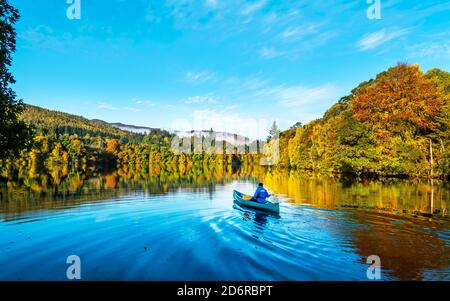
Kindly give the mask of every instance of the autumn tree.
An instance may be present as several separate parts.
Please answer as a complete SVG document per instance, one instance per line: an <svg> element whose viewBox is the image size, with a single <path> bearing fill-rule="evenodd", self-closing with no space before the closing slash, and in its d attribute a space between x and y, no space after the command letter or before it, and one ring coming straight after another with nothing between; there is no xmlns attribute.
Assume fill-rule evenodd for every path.
<svg viewBox="0 0 450 301"><path fill-rule="evenodd" d="M424 75L436 84L438 92L444 103L441 112L436 118L437 126L437 130L431 136L435 143L436 154L438 155L437 160L438 168L443 171L444 175L450 178L450 73L437 69L431 69Z"/></svg>
<svg viewBox="0 0 450 301"><path fill-rule="evenodd" d="M16 38L16 33L14 27L19 18L18 10L13 7L5 0L0 0L0 159L4 159L13 156L17 156L21 149L30 146L32 134L31 128L24 122L18 119L19 114L23 111L23 104L21 100L17 100L15 93L10 86L15 83L14 78L9 69L12 62L12 54L15 50Z"/></svg>
<svg viewBox="0 0 450 301"><path fill-rule="evenodd" d="M292 129L290 130L300 128L302 126L302 122L297 122L289 128Z"/></svg>
<svg viewBox="0 0 450 301"><path fill-rule="evenodd" d="M355 118L359 121L368 121L376 126L381 130L396 131L398 132L403 130L405 124L410 124L419 128L429 130L435 128L435 118L438 114L443 104L442 98L438 96L437 89L431 80L425 78L418 65L412 65L400 64L380 74L379 74L374 82L361 88L357 93L355 98L351 101L350 106Z"/></svg>

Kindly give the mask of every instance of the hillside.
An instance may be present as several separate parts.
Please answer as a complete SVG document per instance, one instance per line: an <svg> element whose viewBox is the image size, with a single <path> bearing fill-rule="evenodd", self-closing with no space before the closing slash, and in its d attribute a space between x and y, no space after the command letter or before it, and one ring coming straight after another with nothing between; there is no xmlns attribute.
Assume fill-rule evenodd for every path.
<svg viewBox="0 0 450 301"><path fill-rule="evenodd" d="M347 96L343 97L325 113L323 117L298 128L281 133L280 146L281 166L321 172L344 173L373 177L450 177L450 73L435 68L423 74L418 65L400 64L379 74L373 79L363 82Z"/></svg>
<svg viewBox="0 0 450 301"><path fill-rule="evenodd" d="M37 134L48 135L75 134L81 137L88 135L95 137L96 136L106 138L114 138L126 143L130 142L137 143L142 142L144 135L122 130L112 126L104 122L94 120L90 120L80 116L70 114L46 109L30 105L26 105L23 113L20 118L25 121L33 125L36 129Z"/></svg>
<svg viewBox="0 0 450 301"><path fill-rule="evenodd" d="M173 134L182 138L193 137L206 137L210 136L214 140L218 142L223 141L230 144L235 146L242 145L246 145L250 144L251 140L249 138L236 134L225 132L206 130L199 130L183 131L177 130L173 132ZM90 121L92 121L103 124L111 126L118 129L135 133L142 134L148 134L163 133L169 136L169 132L161 129L148 127L125 124L119 122L113 123L109 123L98 119L94 119Z"/></svg>
<svg viewBox="0 0 450 301"><path fill-rule="evenodd" d="M88 119L80 116L62 112L45 109L40 107L26 104L21 119L33 125L36 130L36 134L45 135L55 135L67 134L71 135L75 134L81 137L88 135L94 137L113 138L118 140L122 143L134 143L138 144L143 142L153 144L158 144L158 141L162 141L166 137L172 137L168 131L162 129L118 123L111 123L98 119ZM239 135L222 132L214 132L214 138L218 141L225 141L234 145L248 144L251 141L247 138ZM204 136L209 135L210 131L191 131L187 132L177 131L174 134L181 137Z"/></svg>

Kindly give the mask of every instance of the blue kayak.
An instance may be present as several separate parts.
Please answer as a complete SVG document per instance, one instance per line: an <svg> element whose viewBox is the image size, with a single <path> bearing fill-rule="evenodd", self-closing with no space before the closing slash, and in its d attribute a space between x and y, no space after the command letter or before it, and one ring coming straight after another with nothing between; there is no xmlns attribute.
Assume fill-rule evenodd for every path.
<svg viewBox="0 0 450 301"><path fill-rule="evenodd" d="M252 196L244 194L235 190L234 189L233 195L234 197L234 201L238 204L244 206L261 210L279 213L279 204L268 201L265 203L259 203L256 201L252 200Z"/></svg>

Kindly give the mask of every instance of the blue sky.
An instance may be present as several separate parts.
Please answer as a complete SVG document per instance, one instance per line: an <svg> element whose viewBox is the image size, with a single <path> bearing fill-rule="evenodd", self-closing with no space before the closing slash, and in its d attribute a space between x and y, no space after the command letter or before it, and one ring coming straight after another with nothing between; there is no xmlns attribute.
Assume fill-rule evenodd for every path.
<svg viewBox="0 0 450 301"><path fill-rule="evenodd" d="M67 0L9 0L20 10L21 19L17 25L17 51L14 57L13 69L17 82L15 86L18 96L27 103L102 120L170 129L215 129L241 133L251 137L264 137L265 126L275 119L283 130L298 121L305 122L322 116L326 109L362 81L370 78L398 62L419 63L424 71L436 67L450 71L450 1L381 0L381 20L370 20L365 12L370 5L364 0L331 0L323 1L282 0L81 0L81 20L69 20L66 16ZM256 122L260 124L258 132L248 129Z"/></svg>

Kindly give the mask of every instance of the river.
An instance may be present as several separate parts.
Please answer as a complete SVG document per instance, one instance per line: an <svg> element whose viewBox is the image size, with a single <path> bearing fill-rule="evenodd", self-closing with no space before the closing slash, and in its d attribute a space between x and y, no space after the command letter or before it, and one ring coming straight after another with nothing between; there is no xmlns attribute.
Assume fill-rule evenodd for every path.
<svg viewBox="0 0 450 301"><path fill-rule="evenodd" d="M40 178L33 182L4 182L0 184L0 280L66 280L67 257L74 254L80 258L81 280L367 280L368 256L375 255L381 259L381 280L450 280L450 191L447 184L438 182L403 180L375 181L344 181L340 179L289 172L272 171L251 175L232 172L219 175L173 176L125 176L117 173L85 177L75 174L53 184ZM259 181L263 181L269 190L276 193L280 206L280 214L269 214L233 205L232 193L234 189L251 194Z"/></svg>

